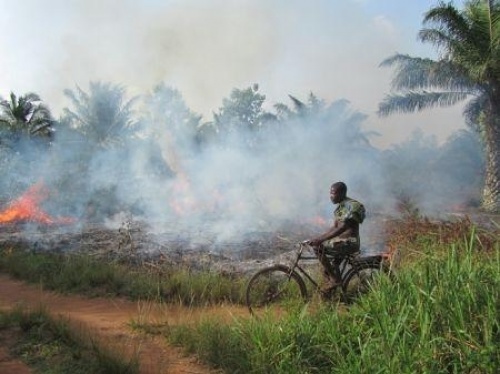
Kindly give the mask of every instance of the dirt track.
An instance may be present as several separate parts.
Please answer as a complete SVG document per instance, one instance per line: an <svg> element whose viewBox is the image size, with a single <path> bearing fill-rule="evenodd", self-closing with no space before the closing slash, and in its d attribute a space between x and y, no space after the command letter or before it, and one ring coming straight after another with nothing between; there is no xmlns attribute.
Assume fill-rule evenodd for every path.
<svg viewBox="0 0 500 374"><path fill-rule="evenodd" d="M29 285L13 279L0 273L0 309L9 309L16 306L21 306L32 309L42 306L54 316L60 316L69 320L74 328L80 328L84 331L88 331L94 341L101 342L107 346L117 347L119 352L124 352L126 357L138 357L140 364L140 373L149 374L171 373L176 374L196 374L215 373L199 363L195 357L187 357L177 348L170 346L160 337L145 336L134 331L128 326L132 320L137 321L165 322L171 325L198 321L208 316L217 315L228 321L234 316L249 315L244 307L226 306L196 309L172 305L162 305L133 302L121 299L84 298L79 296L66 296L43 290L40 286ZM12 374L30 373L29 368L24 367L22 363L9 357L6 349L0 345L0 373Z"/></svg>

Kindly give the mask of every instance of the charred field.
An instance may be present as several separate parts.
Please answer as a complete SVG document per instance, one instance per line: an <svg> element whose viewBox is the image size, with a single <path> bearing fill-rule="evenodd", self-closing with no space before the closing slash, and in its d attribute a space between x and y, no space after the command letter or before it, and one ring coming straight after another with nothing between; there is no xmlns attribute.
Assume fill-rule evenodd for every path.
<svg viewBox="0 0 500 374"><path fill-rule="evenodd" d="M149 223L141 221L128 221L114 227L110 227L103 224L65 225L53 224L49 225L32 222L12 223L0 226L0 247L43 253L81 254L139 265L146 263L185 266L195 270L216 270L239 273L248 271L257 266L262 266L262 262L284 255L293 251L297 243L313 233L313 228L296 227L290 226L278 231L258 231L242 233L236 237L220 240L215 233L199 228L194 231L189 231L175 223L165 223L154 228Z"/></svg>
<svg viewBox="0 0 500 374"><path fill-rule="evenodd" d="M112 225L102 223L68 224L48 224L30 221L10 223L0 225L0 248L46 253L77 254L124 262L131 265L162 264L177 266L185 266L195 270L212 270L235 273L245 273L272 262L285 258L295 250L297 243L310 237L323 229L317 226L292 223L288 223L279 229L243 232L228 238L221 239L217 233L212 232L209 224L205 227L188 228L178 222L167 222L152 224L146 221L127 219ZM445 219L432 219L427 217L407 216L396 217L382 216L372 217L372 226L378 228L367 233L363 240L362 250L369 253L404 254L409 248L414 247L416 239L423 237L440 244L452 243L476 235L481 250L488 251L493 248L500 234L500 218L494 215L475 212L470 214L451 214Z"/></svg>

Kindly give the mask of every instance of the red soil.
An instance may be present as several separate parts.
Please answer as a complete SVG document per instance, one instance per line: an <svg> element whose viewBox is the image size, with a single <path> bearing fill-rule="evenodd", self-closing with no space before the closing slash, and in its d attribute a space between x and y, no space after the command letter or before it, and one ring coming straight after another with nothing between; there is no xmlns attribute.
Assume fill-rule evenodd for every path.
<svg viewBox="0 0 500 374"><path fill-rule="evenodd" d="M54 316L59 316L69 321L72 328L76 328L95 342L112 348L114 352L122 352L125 358L139 357L140 373L149 374L169 373L174 374L208 374L216 372L203 365L194 357L185 355L179 348L171 346L161 337L146 336L133 330L130 326L131 321L142 322L166 323L170 325L190 323L202 320L208 316L220 316L222 320L231 320L234 316L249 315L244 307L226 306L203 308L188 308L177 305L161 305L149 303L133 302L122 299L86 298L73 295L69 296L47 291L40 286L29 285L0 274L0 309L7 310L17 306L33 310L42 307ZM24 374L32 371L21 362L9 356L6 346L9 337L0 336L0 373Z"/></svg>

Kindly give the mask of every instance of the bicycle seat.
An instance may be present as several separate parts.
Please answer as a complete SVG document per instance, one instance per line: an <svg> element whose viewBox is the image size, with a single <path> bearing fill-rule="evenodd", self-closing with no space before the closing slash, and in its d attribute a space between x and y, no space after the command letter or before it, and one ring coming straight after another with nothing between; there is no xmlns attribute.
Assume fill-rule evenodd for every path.
<svg viewBox="0 0 500 374"><path fill-rule="evenodd" d="M383 261L384 257L383 255L370 255L366 256L362 255L355 258L354 259L355 262L372 263L380 263Z"/></svg>

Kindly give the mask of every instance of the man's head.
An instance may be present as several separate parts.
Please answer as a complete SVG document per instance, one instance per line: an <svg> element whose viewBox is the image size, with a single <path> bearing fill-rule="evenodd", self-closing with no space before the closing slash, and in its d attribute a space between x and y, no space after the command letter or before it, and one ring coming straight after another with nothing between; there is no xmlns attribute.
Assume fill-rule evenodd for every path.
<svg viewBox="0 0 500 374"><path fill-rule="evenodd" d="M341 202L346 197L347 193L347 187L345 183L341 182L336 182L331 185L330 190L330 198L333 204L337 204Z"/></svg>

